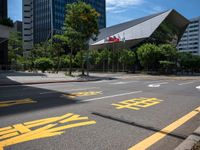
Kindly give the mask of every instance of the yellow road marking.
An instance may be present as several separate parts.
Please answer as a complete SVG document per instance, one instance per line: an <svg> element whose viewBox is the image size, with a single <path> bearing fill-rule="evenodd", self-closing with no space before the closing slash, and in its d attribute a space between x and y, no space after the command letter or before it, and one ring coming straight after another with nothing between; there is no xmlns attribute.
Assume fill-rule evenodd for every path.
<svg viewBox="0 0 200 150"><path fill-rule="evenodd" d="M81 92L69 94L63 94L63 96L70 97L71 98L80 97L89 96L93 96L102 94L102 91L90 91L86 92Z"/></svg>
<svg viewBox="0 0 200 150"><path fill-rule="evenodd" d="M172 132L179 127L194 117L198 114L200 113L200 107L197 108L191 112L179 119L174 122L161 130L161 131L156 133L145 139L139 143L132 147L127 150L144 150L148 148L163 138L168 134Z"/></svg>
<svg viewBox="0 0 200 150"><path fill-rule="evenodd" d="M28 98L26 99L17 100L7 101L1 101L0 104L0 108L3 107L8 107L16 105L27 104L33 103L37 103L38 102L31 100L33 99Z"/></svg>
<svg viewBox="0 0 200 150"><path fill-rule="evenodd" d="M144 108L152 106L160 103L162 101L156 98L134 98L136 99L127 100L120 102L117 104L113 104L111 105L116 106L116 109L123 109L127 108L125 109L140 110L142 108Z"/></svg>
<svg viewBox="0 0 200 150"><path fill-rule="evenodd" d="M26 122L27 123L13 125L8 127L0 128L0 150L4 150L4 147L9 146L20 143L38 139L50 137L60 135L64 133L66 129L68 129L83 126L94 124L96 123L96 122L92 120L90 121L88 117L80 117L80 115L78 115L71 113L69 113L62 116L37 120L36 121Z"/></svg>
<svg viewBox="0 0 200 150"><path fill-rule="evenodd" d="M18 125L13 125L13 127L21 133L26 133L32 131L30 129L25 126L21 124L16 124Z"/></svg>

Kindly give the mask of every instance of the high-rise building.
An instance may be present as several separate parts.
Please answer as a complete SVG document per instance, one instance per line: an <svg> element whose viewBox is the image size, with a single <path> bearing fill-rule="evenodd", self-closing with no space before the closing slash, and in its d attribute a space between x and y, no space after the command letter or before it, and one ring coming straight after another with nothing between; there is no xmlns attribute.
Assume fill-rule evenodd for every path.
<svg viewBox="0 0 200 150"><path fill-rule="evenodd" d="M178 47L177 47L179 51L184 52L189 52L195 55L200 55L200 17L196 17L198 18L191 19L190 23L182 37L180 43L179 41Z"/></svg>
<svg viewBox="0 0 200 150"><path fill-rule="evenodd" d="M22 22L20 21L15 21L14 24L14 29L17 33L18 32L22 33Z"/></svg>
<svg viewBox="0 0 200 150"><path fill-rule="evenodd" d="M0 20L3 19L7 18L7 0L0 0Z"/></svg>
<svg viewBox="0 0 200 150"><path fill-rule="evenodd" d="M64 23L66 8L66 4L68 4L78 1L76 0L23 0L23 33L24 49L25 51L33 49L33 45L38 43L47 41L53 34L58 33L62 33L62 28ZM85 0L83 1L89 4L97 10L101 15L99 19L99 28L101 29L106 27L106 5L105 0Z"/></svg>
<svg viewBox="0 0 200 150"><path fill-rule="evenodd" d="M0 37L0 69L6 69L8 64L8 47L7 32L7 27L0 25L0 34L1 32ZM0 0L0 22L2 19L6 19L7 17L7 0Z"/></svg>

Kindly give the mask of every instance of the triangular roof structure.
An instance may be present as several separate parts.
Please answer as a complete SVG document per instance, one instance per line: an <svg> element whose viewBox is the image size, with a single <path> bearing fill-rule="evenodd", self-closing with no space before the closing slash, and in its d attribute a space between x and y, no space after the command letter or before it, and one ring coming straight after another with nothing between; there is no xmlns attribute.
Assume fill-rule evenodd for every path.
<svg viewBox="0 0 200 150"><path fill-rule="evenodd" d="M162 23L166 18L170 17L170 21L171 21L179 28L183 30L185 30L185 29L189 23L189 21L175 10L171 9L163 12L144 17L134 20L123 23L106 28L100 30L100 33L96 41L90 41L90 47L93 48L102 48L109 44L104 41L109 37L118 37L123 38L127 41L129 41L129 45L132 46L145 39L150 37ZM132 41L132 45L131 43L130 41Z"/></svg>

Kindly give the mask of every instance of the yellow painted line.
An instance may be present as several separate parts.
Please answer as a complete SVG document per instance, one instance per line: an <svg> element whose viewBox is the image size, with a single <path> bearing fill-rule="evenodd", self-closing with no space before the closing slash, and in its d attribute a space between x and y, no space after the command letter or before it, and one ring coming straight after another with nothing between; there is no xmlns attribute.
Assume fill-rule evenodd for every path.
<svg viewBox="0 0 200 150"><path fill-rule="evenodd" d="M32 131L30 129L21 124L16 124L18 125L13 125L13 127L21 133L26 133Z"/></svg>
<svg viewBox="0 0 200 150"><path fill-rule="evenodd" d="M72 98L79 97L93 96L102 94L102 91L89 91L85 92L81 92L68 94L63 94L63 96Z"/></svg>
<svg viewBox="0 0 200 150"><path fill-rule="evenodd" d="M4 101L1 101L0 104L0 108L5 107L11 107L12 106L26 104L37 103L37 101L33 101L32 99L28 98L24 99L18 100Z"/></svg>
<svg viewBox="0 0 200 150"><path fill-rule="evenodd" d="M159 104L162 100L160 100L156 98L145 98L141 97L143 98L135 98L130 100L126 100L118 103L119 104L110 104L117 107L115 108L117 109L125 109L140 110L141 108L145 108Z"/></svg>
<svg viewBox="0 0 200 150"><path fill-rule="evenodd" d="M159 132L157 132L149 137L145 139L139 143L132 147L127 150L144 150L148 148L163 138L168 134L172 132L179 127L194 117L198 114L200 113L200 107L197 108L176 121L164 128Z"/></svg>

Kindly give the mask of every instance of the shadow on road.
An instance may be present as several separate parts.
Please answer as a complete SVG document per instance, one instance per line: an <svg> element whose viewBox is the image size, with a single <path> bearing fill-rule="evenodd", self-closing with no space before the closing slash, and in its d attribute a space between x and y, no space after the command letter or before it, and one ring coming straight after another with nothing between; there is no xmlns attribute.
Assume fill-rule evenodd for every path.
<svg viewBox="0 0 200 150"><path fill-rule="evenodd" d="M65 96L62 95L64 94L68 95L71 93L64 93L52 90L47 89L39 88L38 83L37 87L29 84L22 84L18 82L14 81L7 77L12 76L20 76L24 77L29 76L45 76L44 74L36 73L14 72L9 72L5 73L0 73L0 116L10 115L18 113L28 112L56 107L67 105L77 104L77 105L81 103L76 103L80 100L76 99L73 99L69 97ZM78 82L83 81L87 81L91 79L90 81L112 80L117 79L113 77L105 77L91 76L88 78L87 76L83 76ZM44 84L50 87L52 85L50 84ZM64 83L63 81L59 82L58 80L58 83ZM70 84L66 83L66 87ZM41 94L41 93L45 93L46 94Z"/></svg>
<svg viewBox="0 0 200 150"><path fill-rule="evenodd" d="M119 118L118 118L111 116L105 115L101 113L95 112L92 113L92 114L100 117L115 121L119 122L133 126L147 130L152 131L158 133L158 132L163 134L167 134L166 135L174 137L179 139L184 140L188 137L187 136L178 134L176 133L169 133L168 131L164 131L161 129L155 127L149 126L143 124L135 123L137 122L132 122Z"/></svg>
<svg viewBox="0 0 200 150"><path fill-rule="evenodd" d="M14 85L6 86L0 86L0 116L12 115L12 114L28 112L45 109L62 106L76 104L77 100L62 96L64 94L70 94L68 93L64 93L51 90L34 87L25 85L15 85L20 83L11 80L5 76L1 76L1 80L5 80L4 81ZM34 102L27 102L26 104L26 99L30 100L30 99ZM48 94L41 95L41 93L46 93ZM25 99L25 103L23 102ZM67 82L66 85L67 87ZM20 104L15 104L18 103Z"/></svg>

